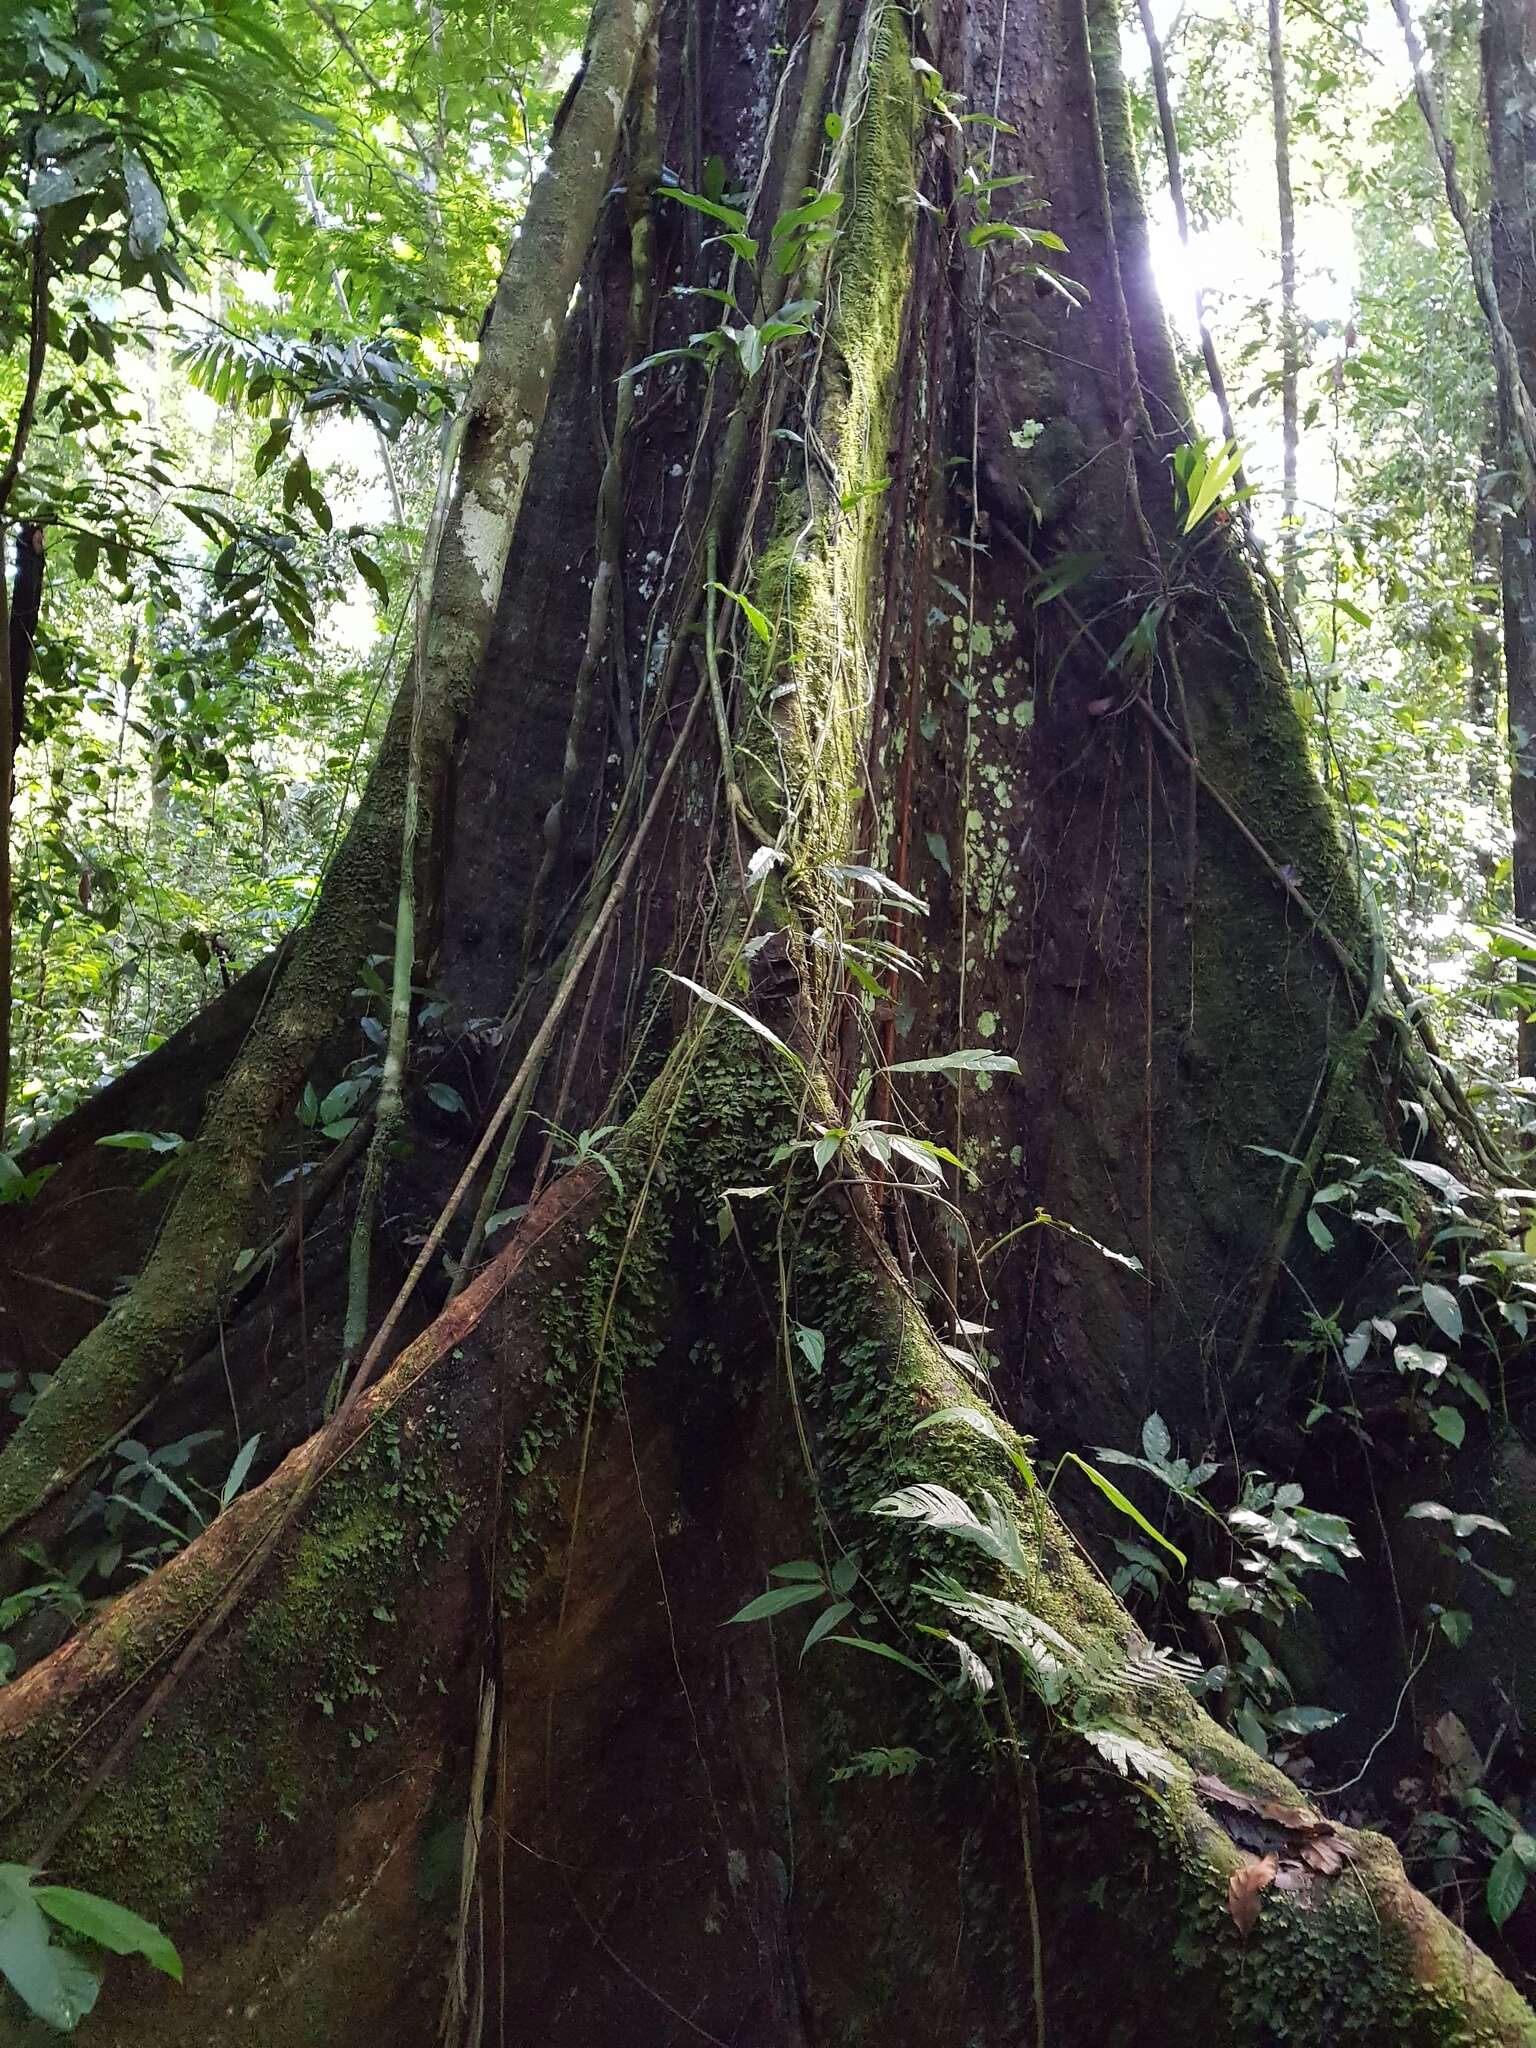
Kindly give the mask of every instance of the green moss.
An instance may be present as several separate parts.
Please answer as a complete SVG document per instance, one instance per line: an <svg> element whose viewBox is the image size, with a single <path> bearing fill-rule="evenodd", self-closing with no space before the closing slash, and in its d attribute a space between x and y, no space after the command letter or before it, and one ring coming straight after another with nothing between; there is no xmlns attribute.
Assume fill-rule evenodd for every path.
<svg viewBox="0 0 1536 2048"><path fill-rule="evenodd" d="M759 556L754 580L756 601L774 625L774 641L762 659L755 713L740 746L743 783L756 815L767 820L787 809L794 819L793 876L814 891L819 864L846 856L859 794L858 753L871 657L868 636L875 615L890 425L912 276L913 212L904 202L913 185L918 112L910 55L895 8L885 8L872 38L867 96L852 135L845 203L827 293L827 347L820 383L819 445L831 455L831 481L787 491L780 503L774 536Z"/></svg>
<svg viewBox="0 0 1536 2048"><path fill-rule="evenodd" d="M394 1626L418 1579L442 1558L466 1509L451 1485L459 1447L452 1431L429 1415L408 1425L386 1416L313 1495L287 1548L268 1568L269 1591L254 1601L239 1633L215 1636L164 1718L151 1722L68 1834L57 1859L60 1873L172 1923L227 1913L229 1889L258 1880L267 1847L294 1828L330 1825L359 1755L393 1728L398 1704L438 1678L424 1637L417 1667ZM3 1762L3 1790L17 1792L19 1807L6 1828L6 1852L23 1858L73 1797L121 1723L114 1717L77 1753L69 1747L79 1730L73 1717L43 1714ZM150 1626L141 1610L108 1621L123 1656L114 1689L125 1692L160 1669L197 1626L222 1589L222 1576L183 1570L167 1581Z"/></svg>

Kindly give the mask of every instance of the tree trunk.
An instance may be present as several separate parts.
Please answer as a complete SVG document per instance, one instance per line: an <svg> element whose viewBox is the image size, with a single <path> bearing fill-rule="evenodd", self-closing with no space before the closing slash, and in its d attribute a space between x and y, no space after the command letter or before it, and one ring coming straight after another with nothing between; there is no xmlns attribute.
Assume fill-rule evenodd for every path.
<svg viewBox="0 0 1536 2048"><path fill-rule="evenodd" d="M1501 384L1502 426L1511 461L1514 503L1501 554L1512 831L1512 877L1516 919L1529 929L1536 924L1536 556L1536 492L1529 471L1521 466L1519 405L1529 409L1536 394L1536 294L1530 275L1530 252L1536 229L1536 28L1529 8L1515 0L1484 0L1483 61L1491 178L1490 239L1493 277L1500 313L1512 344L1514 391ZM1518 1072L1536 1076L1536 1018L1521 1018Z"/></svg>
<svg viewBox="0 0 1536 2048"><path fill-rule="evenodd" d="M1267 42L1280 249L1280 331L1282 415L1282 531L1284 535L1282 585L1286 613L1295 620L1300 587L1296 532L1299 437L1299 337L1296 296L1295 210L1291 176L1290 127L1285 65L1282 0L1268 0Z"/></svg>
<svg viewBox="0 0 1536 2048"><path fill-rule="evenodd" d="M417 1027L407 1155L390 1165L369 1322L408 1336L383 1379L323 1422L318 1399L339 1354L351 1175L286 1182L303 1134L273 1113L258 1260L225 1277L144 1433L163 1442L234 1389L287 1459L183 1553L0 1694L0 1851L150 1911L185 1949L187 1988L159 1990L114 1965L92 2025L103 2042L763 2042L1536 2042L1536 2021L1489 1964L1407 1884L1385 1840L1338 1830L1332 1876L1299 1855L1327 1826L1163 1673L1021 1465L1008 1425L917 1427L978 1395L940 1343L981 1322L998 1405L1055 1449L1126 1438L1154 1406L1190 1438L1293 1414L1287 1350L1317 1278L1255 1150L1384 1158L1402 1148L1402 1099L1428 1083L1383 992L1379 960L1250 582L1216 517L1187 529L1169 477L1188 414L1153 289L1111 16L1072 0L947 0L910 45L906 13L866 0L790 21L755 0L719 13L669 4L635 80L581 292L563 327L486 655L439 802L419 964L452 1026ZM113 1245L90 1250L69 1218L107 1199L94 1137L213 1083L256 1003L283 1017L285 974L245 988L49 1141L60 1169L23 1217L0 1306L93 1416L49 1470L97 1455L89 1302L154 1235L162 1193L112 1197ZM918 1482L1007 1503L1022 1546L970 1575L1062 1677L1049 1708L970 1613L970 1655L997 1659L990 1706L956 1683L933 1586L956 1550L870 1509ZM460 1291L430 1251L463 1176L462 1120L425 1092L448 1080L509 1167L497 1204L526 1211ZM789 1562L831 1589L778 1620L720 1626ZM733 339L698 349L700 285L734 291ZM905 1071L971 1047L1016 1057L1020 1070ZM955 1156L945 1203L901 1183L934 1170L925 1140ZM1280 1873L1245 1941L1242 1908L1266 1850ZM316 1087L356 1048L339 1007ZM651 195L658 158L701 207Z"/></svg>

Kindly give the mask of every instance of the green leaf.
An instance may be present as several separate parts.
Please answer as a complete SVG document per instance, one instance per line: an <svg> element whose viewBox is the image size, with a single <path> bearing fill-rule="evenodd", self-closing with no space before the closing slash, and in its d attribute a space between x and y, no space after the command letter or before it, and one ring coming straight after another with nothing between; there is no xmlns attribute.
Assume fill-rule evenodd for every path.
<svg viewBox="0 0 1536 2048"><path fill-rule="evenodd" d="M240 1450L224 1482L220 1495L220 1510L226 1509L241 1491L260 1443L260 1433L250 1437Z"/></svg>
<svg viewBox="0 0 1536 2048"><path fill-rule="evenodd" d="M728 1619L727 1625L751 1622L768 1618L801 1604L825 1597L825 1587L819 1572L815 1583L793 1583L772 1588L757 1597Z"/></svg>
<svg viewBox="0 0 1536 2048"><path fill-rule="evenodd" d="M749 380L755 377L762 366L765 355L765 343L763 333L752 323L745 323L739 328L726 327L723 331L737 350L744 374Z"/></svg>
<svg viewBox="0 0 1536 2048"><path fill-rule="evenodd" d="M1283 1732L1302 1734L1322 1731L1337 1724L1343 1717L1339 1712L1318 1706L1294 1706L1278 1710L1270 1716L1272 1725Z"/></svg>
<svg viewBox="0 0 1536 2048"><path fill-rule="evenodd" d="M123 181L128 203L128 252L139 262L159 251L164 241L169 221L169 212L159 185L141 156L132 149L124 148L122 156Z"/></svg>
<svg viewBox="0 0 1536 2048"><path fill-rule="evenodd" d="M800 1662L815 1644L830 1634L832 1630L842 1623L853 1610L853 1602L846 1600L840 1600L827 1608L813 1623L804 1640L800 1654Z"/></svg>
<svg viewBox="0 0 1536 2048"><path fill-rule="evenodd" d="M1220 496L1241 466L1241 453L1234 443L1223 442L1212 453L1198 447L1199 465L1190 478L1194 486L1184 524L1184 532L1189 535L1214 510Z"/></svg>
<svg viewBox="0 0 1536 2048"><path fill-rule="evenodd" d="M829 220L839 212L843 203L842 192L830 192L780 214L773 224L771 231L771 241L780 242L787 236L795 235L806 228Z"/></svg>
<svg viewBox="0 0 1536 2048"><path fill-rule="evenodd" d="M1489 1872L1485 1895L1488 1912L1495 1926L1501 1929L1520 1905L1525 1893L1528 1869L1512 1843L1496 1859Z"/></svg>
<svg viewBox="0 0 1536 2048"><path fill-rule="evenodd" d="M727 1013L767 1043L799 1072L804 1073L804 1066L798 1055L775 1033L757 1018L726 998L686 976L662 969L665 976L686 988L705 1004Z"/></svg>
<svg viewBox="0 0 1536 2048"><path fill-rule="evenodd" d="M181 1983L184 1974L177 1949L156 1925L121 1905L86 1891L60 1886L36 1886L32 1895L41 1909L60 1924L101 1944L118 1955L139 1954L159 1971ZM254 1452L254 1437L247 1448Z"/></svg>
<svg viewBox="0 0 1536 2048"><path fill-rule="evenodd" d="M796 1343L813 1374L819 1374L825 1361L826 1341L824 1333L819 1329L796 1325L794 1332Z"/></svg>
<svg viewBox="0 0 1536 2048"><path fill-rule="evenodd" d="M1460 1411L1448 1405L1442 1405L1431 1409L1431 1420L1435 1433L1454 1448L1460 1448L1464 1443L1466 1431L1466 1422Z"/></svg>
<svg viewBox="0 0 1536 2048"><path fill-rule="evenodd" d="M94 2006L100 1982L82 1959L52 1941L47 1920L30 1883L36 1872L24 1865L0 1864L0 1973L33 2014L61 2032L71 2032Z"/></svg>
<svg viewBox="0 0 1536 2048"><path fill-rule="evenodd" d="M1442 1284L1429 1282L1422 1285L1421 1294L1424 1307L1441 1332L1454 1343L1460 1343L1463 1333L1463 1319L1461 1307L1455 1295Z"/></svg>
<svg viewBox="0 0 1536 2048"><path fill-rule="evenodd" d="M1410 1505L1406 1511L1406 1518L1433 1520L1449 1524L1456 1538L1463 1539L1481 1530L1508 1536L1510 1533L1506 1525L1492 1517L1477 1513L1458 1513L1441 1503L1433 1501L1421 1501Z"/></svg>
<svg viewBox="0 0 1536 2048"><path fill-rule="evenodd" d="M1010 1056L983 1048L971 1048L922 1059L893 1063L886 1071L895 1074L943 1074L971 1072L1018 1074L1020 1070L1017 1060Z"/></svg>
<svg viewBox="0 0 1536 2048"><path fill-rule="evenodd" d="M888 1645L868 1639L835 1635L829 1638L832 1642L876 1655L896 1664L916 1675L930 1686L939 1689L939 1681L922 1666L909 1657Z"/></svg>
<svg viewBox="0 0 1536 2048"><path fill-rule="evenodd" d="M361 548L353 545L349 551L353 563L365 583L384 605L388 606L390 594L388 580L377 562Z"/></svg>
<svg viewBox="0 0 1536 2048"><path fill-rule="evenodd" d="M766 615L745 596L722 583L715 581L709 587L725 596L740 608L753 632L760 641L767 645L772 639L772 627Z"/></svg>
<svg viewBox="0 0 1536 2048"><path fill-rule="evenodd" d="M1083 581L1100 567L1104 559L1101 553L1073 553L1061 558L1046 571L1032 593L1032 605L1038 607L1053 600Z"/></svg>
<svg viewBox="0 0 1536 2048"><path fill-rule="evenodd" d="M1464 1648L1472 1631L1472 1622L1469 1614L1461 1610L1444 1610L1439 1617L1439 1627L1446 1639L1457 1649Z"/></svg>
<svg viewBox="0 0 1536 2048"><path fill-rule="evenodd" d="M1445 1355L1415 1344L1404 1343L1394 1347L1394 1361L1401 1372L1422 1372L1432 1379L1437 1379L1446 1372L1448 1361Z"/></svg>
<svg viewBox="0 0 1536 2048"><path fill-rule="evenodd" d="M435 1106L452 1115L468 1115L467 1107L459 1091L446 1082L434 1081L427 1084L425 1093Z"/></svg>
<svg viewBox="0 0 1536 2048"><path fill-rule="evenodd" d="M744 213L717 200L686 191L677 186L661 185L657 187L657 197L671 200L716 220L734 233L745 233L748 218Z"/></svg>
<svg viewBox="0 0 1536 2048"><path fill-rule="evenodd" d="M179 1133L129 1130L106 1135L95 1141L99 1147L166 1154L182 1150L187 1142Z"/></svg>
<svg viewBox="0 0 1536 2048"><path fill-rule="evenodd" d="M1154 1542L1178 1560L1181 1569L1187 1567L1187 1555L1154 1527L1134 1504L1103 1474L1076 1453L1069 1451L1063 1454L1058 1467L1069 1463L1079 1468L1111 1504L1137 1526Z"/></svg>

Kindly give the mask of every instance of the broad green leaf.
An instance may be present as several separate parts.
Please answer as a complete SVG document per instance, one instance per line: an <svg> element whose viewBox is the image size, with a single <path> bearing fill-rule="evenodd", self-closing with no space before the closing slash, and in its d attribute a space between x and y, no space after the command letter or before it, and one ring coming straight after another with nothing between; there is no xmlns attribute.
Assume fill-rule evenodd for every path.
<svg viewBox="0 0 1536 2048"><path fill-rule="evenodd" d="M813 1374L820 1373L825 1360L826 1348L825 1334L820 1330L797 1324L794 1330L795 1340Z"/></svg>
<svg viewBox="0 0 1536 2048"><path fill-rule="evenodd" d="M1432 1520L1448 1524L1457 1537L1463 1539L1481 1530L1506 1536L1510 1533L1506 1525L1495 1518L1478 1513L1459 1513L1437 1501L1422 1501L1412 1504L1406 1511L1406 1518Z"/></svg>
<svg viewBox="0 0 1536 2048"><path fill-rule="evenodd" d="M1472 1631L1472 1619L1466 1611L1450 1609L1442 1612L1439 1617L1439 1628L1446 1638L1456 1649L1464 1648Z"/></svg>
<svg viewBox="0 0 1536 2048"><path fill-rule="evenodd" d="M26 1865L0 1864L0 1973L32 2013L60 2032L72 2032L93 2007L99 1990L99 1980L81 1958L52 1940L48 1923L31 1882L36 1873Z"/></svg>
<svg viewBox="0 0 1536 2048"><path fill-rule="evenodd" d="M1283 1732L1303 1734L1323 1731L1337 1724L1343 1717L1339 1712L1318 1706L1293 1706L1278 1710L1270 1716L1272 1724Z"/></svg>
<svg viewBox="0 0 1536 2048"><path fill-rule="evenodd" d="M663 184L656 187L657 197L668 199L712 218L734 233L744 233L747 226L747 215L718 200L684 190L676 186Z"/></svg>
<svg viewBox="0 0 1536 2048"><path fill-rule="evenodd" d="M1460 1448L1465 1441L1466 1427L1465 1419L1459 1410L1448 1405L1440 1405L1430 1411L1431 1422L1436 1434L1454 1448Z"/></svg>
<svg viewBox="0 0 1536 2048"><path fill-rule="evenodd" d="M1444 1335L1454 1343L1460 1343L1463 1333L1463 1319L1461 1307L1455 1295L1441 1283L1426 1282L1420 1290L1425 1309Z"/></svg>
<svg viewBox="0 0 1536 2048"><path fill-rule="evenodd" d="M86 1891L60 1886L34 1886L33 1897L44 1912L62 1925L88 1937L119 1955L137 1954L177 1982L182 1982L182 1966L176 1947L155 1924L119 1904ZM247 1448L254 1450L254 1437Z"/></svg>
<svg viewBox="0 0 1536 2048"><path fill-rule="evenodd" d="M1146 1457L1155 1464L1167 1464L1172 1452L1172 1440L1170 1431L1160 1414L1154 1412L1147 1417L1142 1430L1142 1446Z"/></svg>
<svg viewBox="0 0 1536 2048"><path fill-rule="evenodd" d="M1449 1362L1445 1355L1415 1344L1401 1344L1394 1347L1394 1358L1399 1370L1403 1372L1421 1372L1432 1379L1436 1379L1445 1373Z"/></svg>
<svg viewBox="0 0 1536 2048"><path fill-rule="evenodd" d="M1502 1851L1489 1871L1485 1896L1489 1915L1496 1928L1502 1928L1522 1902L1527 1887L1527 1867L1512 1843Z"/></svg>
<svg viewBox="0 0 1536 2048"><path fill-rule="evenodd" d="M1018 1074L1020 1070L1017 1060L1010 1056L983 1048L972 1048L922 1059L894 1063L885 1071L904 1074L942 1074L974 1072Z"/></svg>

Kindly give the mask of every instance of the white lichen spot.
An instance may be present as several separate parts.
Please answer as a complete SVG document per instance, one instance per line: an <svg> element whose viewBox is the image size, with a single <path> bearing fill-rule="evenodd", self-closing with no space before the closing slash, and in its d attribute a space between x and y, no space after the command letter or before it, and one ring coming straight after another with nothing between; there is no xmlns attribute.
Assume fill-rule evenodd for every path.
<svg viewBox="0 0 1536 2048"><path fill-rule="evenodd" d="M486 501L471 491L465 498L459 519L459 537L464 555L475 575L483 603L489 608L496 604L505 556L505 537L508 522L504 507Z"/></svg>

